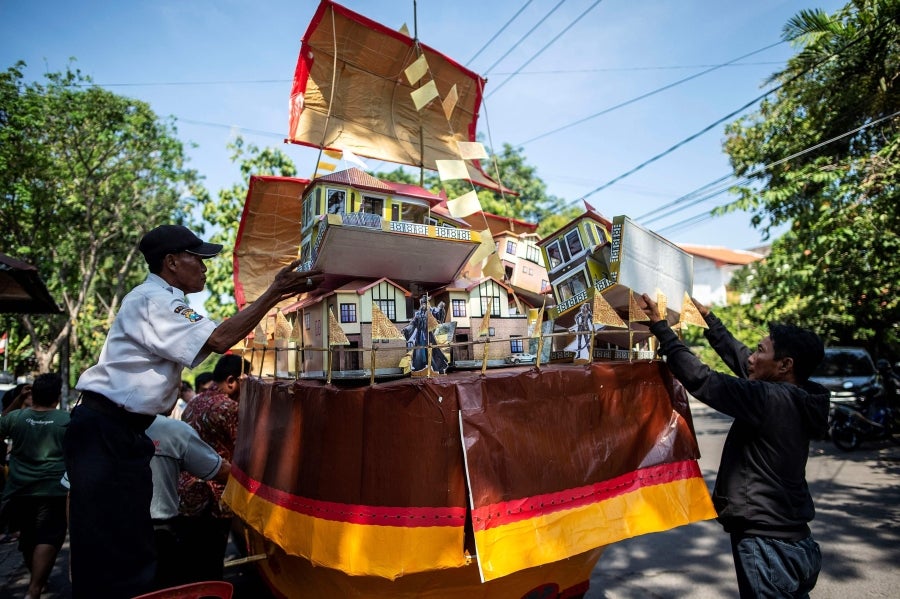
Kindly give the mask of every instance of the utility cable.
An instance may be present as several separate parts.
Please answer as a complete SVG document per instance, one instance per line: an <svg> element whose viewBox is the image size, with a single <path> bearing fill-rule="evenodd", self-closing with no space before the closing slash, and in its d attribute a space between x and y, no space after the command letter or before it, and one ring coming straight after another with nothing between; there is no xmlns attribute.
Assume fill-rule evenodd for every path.
<svg viewBox="0 0 900 599"><path fill-rule="evenodd" d="M826 62L831 61L862 40L886 26L891 21L887 20L871 31L864 31L837 51L819 60L736 110L721 118L660 153L598 187L587 194L569 204L571 206L585 199L642 169L709 131L723 122L738 114L742 111L800 78Z"/></svg>
<svg viewBox="0 0 900 599"><path fill-rule="evenodd" d="M495 41L501 33L530 5L533 0L527 0L521 7L477 52L467 61L467 65L471 64L491 43Z"/></svg>
<svg viewBox="0 0 900 599"><path fill-rule="evenodd" d="M733 59L725 63L713 66L705 70L681 79L608 108L596 113L573 122L538 135L516 145L523 146L548 136L573 127L613 111L662 92L702 76L726 66L731 65L742 59L770 49L783 43L783 41L779 41L749 53Z"/></svg>
<svg viewBox="0 0 900 599"><path fill-rule="evenodd" d="M588 13L596 7L602 0L597 0L575 19L537 52L533 55L512 74L490 92L487 97L489 97L495 93L514 77L523 69L540 55L576 24Z"/></svg>
<svg viewBox="0 0 900 599"><path fill-rule="evenodd" d="M737 178L732 175L724 176L661 207L663 209L677 205L701 191L732 178L735 179L722 188L662 215L656 216L646 221L641 220L652 213L636 218L644 224L650 223L707 200L723 193L735 185L745 184L758 174L803 155L817 150L839 140L879 124L883 122L900 116L900 109L891 114L884 116L792 154L783 158L751 170L745 175ZM696 215L664 227L661 231L684 228L687 224L697 224L703 220L701 216L706 215L706 219L714 217L711 210L700 215ZM726 203L717 207L725 207L730 203Z"/></svg>
<svg viewBox="0 0 900 599"><path fill-rule="evenodd" d="M489 75L492 69L494 68L514 50L526 39L542 24L558 9L567 1L565 0L560 0L548 13L525 34L519 38L519 40L505 53L487 69L483 72L485 76Z"/></svg>

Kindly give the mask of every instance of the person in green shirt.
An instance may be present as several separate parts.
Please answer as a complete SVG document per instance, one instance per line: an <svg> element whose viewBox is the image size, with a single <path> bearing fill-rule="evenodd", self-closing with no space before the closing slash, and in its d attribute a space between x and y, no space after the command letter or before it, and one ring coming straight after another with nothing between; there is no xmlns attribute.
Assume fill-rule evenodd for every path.
<svg viewBox="0 0 900 599"><path fill-rule="evenodd" d="M66 535L66 490L60 482L65 472L63 456L63 438L69 422L69 413L58 409L62 382L58 373L48 373L36 376L31 393L32 407L15 409L0 417L0 438L11 438L12 444L9 461L9 472L3 494L3 500L21 531L18 547L31 574L27 598L39 598L50 574Z"/></svg>

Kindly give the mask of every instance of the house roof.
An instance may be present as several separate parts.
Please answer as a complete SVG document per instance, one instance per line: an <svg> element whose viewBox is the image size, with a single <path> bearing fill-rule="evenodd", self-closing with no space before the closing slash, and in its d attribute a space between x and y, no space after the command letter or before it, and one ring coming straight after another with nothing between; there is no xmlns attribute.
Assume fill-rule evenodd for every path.
<svg viewBox="0 0 900 599"><path fill-rule="evenodd" d="M588 218L595 221L608 231L612 230L612 222L586 202L584 202L586 209L584 213L573 219L552 233L543 237L536 245L543 247L553 240L557 238L562 234L576 227L581 220Z"/></svg>
<svg viewBox="0 0 900 599"><path fill-rule="evenodd" d="M746 265L758 261L764 257L762 254L745 250L735 250L718 246L710 246L687 244L676 244L683 250L691 255L712 260L719 266L726 265Z"/></svg>
<svg viewBox="0 0 900 599"><path fill-rule="evenodd" d="M0 253L0 313L45 314L57 314L63 313L49 292L36 267L19 259Z"/></svg>
<svg viewBox="0 0 900 599"><path fill-rule="evenodd" d="M350 186L360 189L427 200L432 203L440 202L441 197L421 187L414 185L380 180L356 167L336 172L315 179L311 184L326 183L333 183Z"/></svg>
<svg viewBox="0 0 900 599"><path fill-rule="evenodd" d="M503 233L508 232L518 236L527 233L535 233L539 225L536 223L531 223L510 217L502 216L481 211L463 218L467 223L477 230L481 230L481 226L486 223L493 236Z"/></svg>

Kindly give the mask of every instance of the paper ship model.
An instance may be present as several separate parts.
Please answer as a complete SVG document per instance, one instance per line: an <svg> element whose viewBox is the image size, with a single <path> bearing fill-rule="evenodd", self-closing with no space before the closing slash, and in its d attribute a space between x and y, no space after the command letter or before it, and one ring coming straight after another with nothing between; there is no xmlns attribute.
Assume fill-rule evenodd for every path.
<svg viewBox="0 0 900 599"><path fill-rule="evenodd" d="M593 346L599 332L594 319L618 317L630 326L617 291L632 283L629 259L649 259L624 220L621 235L593 214L574 224L579 243L567 228L540 249L531 237L522 237L528 262L543 253L558 302L512 282L515 255L496 249L491 225L477 226L477 195L443 199L421 188L380 181L360 170L328 170L308 179L252 176L235 249L235 289L239 307L255 300L281 266L299 257L327 275L322 289L287 302L258 327L243 349L255 368L242 387L237 445L224 499L246 526L248 550L276 597L580 597L586 592L591 571L606 545L636 535L660 531L715 516L700 469L687 396L658 361L626 359L580 365L543 363L530 350L571 320L590 306L590 325L572 335ZM291 95L290 139L338 155L343 152L438 170L443 178L464 177L475 185L499 188L482 170L474 132L485 80L403 32L393 30L328 0L322 0L304 36ZM533 363L503 367L510 356L531 356Z"/></svg>

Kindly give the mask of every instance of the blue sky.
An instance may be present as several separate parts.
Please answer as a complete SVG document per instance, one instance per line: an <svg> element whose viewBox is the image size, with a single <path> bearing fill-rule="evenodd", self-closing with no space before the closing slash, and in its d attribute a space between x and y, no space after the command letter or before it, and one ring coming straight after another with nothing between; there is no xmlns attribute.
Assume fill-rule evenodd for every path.
<svg viewBox="0 0 900 599"><path fill-rule="evenodd" d="M822 8L831 14L844 3L831 0L643 0L515 0L438 2L419 0L416 6L419 39L488 78L479 131L499 149L504 142L519 146L553 195L575 202L584 197L607 217L626 214L673 241L745 249L762 244L760 232L751 228L748 215L740 213L687 226L678 224L731 199L726 193L657 221L640 218L731 172L722 147L724 124L601 191L591 192L727 115L763 93L763 82L796 51L786 43L778 44L785 21L802 9ZM289 90L301 40L318 1L160 0L149 2L0 0L0 61L5 69L24 59L27 79L40 79L44 72L62 71L72 56L78 69L112 91L148 102L158 115L176 117L179 139L198 146L189 150L190 165L202 173L212 194L241 181L237 167L231 163L225 145L237 132L254 145L279 147L295 160L301 176L311 175L316 154L308 149L281 143L287 131ZM390 27L413 26L413 0L346 0L342 4ZM635 98L774 44L778 45L641 100ZM476 57L476 53L525 5L520 15ZM367 161L376 170L391 170L394 165ZM624 102L628 105L593 117Z"/></svg>

